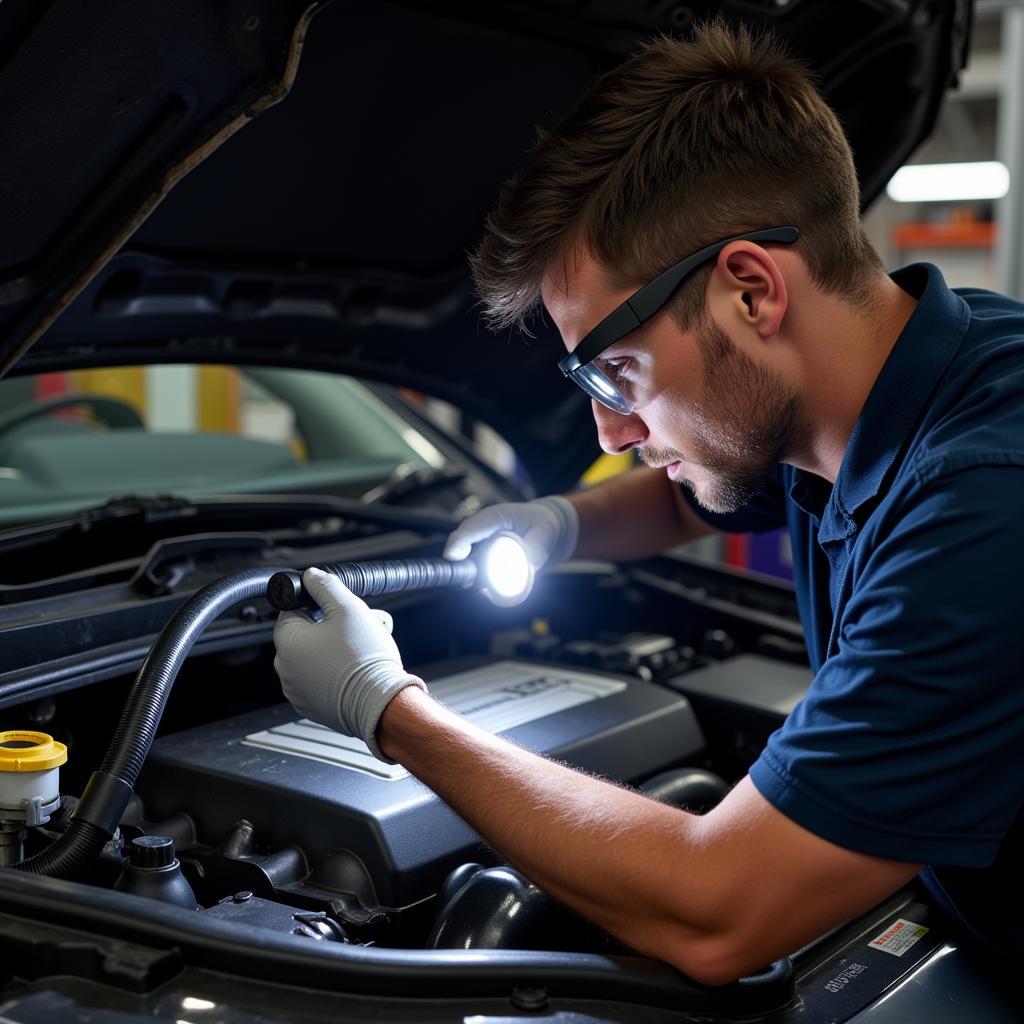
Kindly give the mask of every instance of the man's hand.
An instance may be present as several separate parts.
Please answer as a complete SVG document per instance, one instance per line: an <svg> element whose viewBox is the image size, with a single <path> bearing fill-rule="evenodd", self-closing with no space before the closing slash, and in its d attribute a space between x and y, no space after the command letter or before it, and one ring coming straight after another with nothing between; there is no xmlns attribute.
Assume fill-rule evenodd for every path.
<svg viewBox="0 0 1024 1024"><path fill-rule="evenodd" d="M377 745L376 728L386 706L395 695L409 685L427 690L422 680L404 670L399 650L380 616L387 614L372 610L334 576L311 568L303 574L303 584L325 613L323 621L314 623L298 612L281 613L273 633L277 652L274 664L285 696L299 714L344 734L361 738L376 758L391 763Z"/></svg>
<svg viewBox="0 0 1024 1024"><path fill-rule="evenodd" d="M467 518L450 536L444 550L444 557L454 560L462 560L468 556L473 545L489 538L501 531L510 531L522 538L526 552L535 570L546 564L553 565L571 556L576 547L579 533L579 520L573 505L562 496L549 496L529 502L501 503L482 510Z"/></svg>

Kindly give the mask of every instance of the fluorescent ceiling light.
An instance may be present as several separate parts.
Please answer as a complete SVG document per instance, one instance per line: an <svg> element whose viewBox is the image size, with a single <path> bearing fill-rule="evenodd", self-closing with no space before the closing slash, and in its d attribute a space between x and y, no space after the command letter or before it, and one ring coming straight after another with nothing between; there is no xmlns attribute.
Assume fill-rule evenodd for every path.
<svg viewBox="0 0 1024 1024"><path fill-rule="evenodd" d="M947 201L1002 198L1009 190L1009 171L1001 162L979 162L904 166L896 172L886 188L889 197L898 202Z"/></svg>

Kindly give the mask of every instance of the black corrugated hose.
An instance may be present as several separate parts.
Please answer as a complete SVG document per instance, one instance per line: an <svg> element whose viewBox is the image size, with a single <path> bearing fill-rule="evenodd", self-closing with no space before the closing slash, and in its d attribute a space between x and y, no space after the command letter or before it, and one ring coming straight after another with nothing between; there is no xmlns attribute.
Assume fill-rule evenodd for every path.
<svg viewBox="0 0 1024 1024"><path fill-rule="evenodd" d="M226 609L239 602L265 596L268 582L278 568L250 570L225 577L195 593L172 617L156 639L136 677L118 725L100 769L92 775L75 810L67 831L42 852L15 865L16 869L59 878L73 878L90 866L116 831L156 733L168 697L179 670L201 632Z"/></svg>

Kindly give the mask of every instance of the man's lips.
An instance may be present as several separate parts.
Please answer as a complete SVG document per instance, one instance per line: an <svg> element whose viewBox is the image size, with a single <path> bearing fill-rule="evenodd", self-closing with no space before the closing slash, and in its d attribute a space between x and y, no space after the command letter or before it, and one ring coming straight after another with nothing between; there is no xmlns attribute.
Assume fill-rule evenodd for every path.
<svg viewBox="0 0 1024 1024"><path fill-rule="evenodd" d="M677 475L681 472L682 466L688 462L684 457L668 461L655 462L653 458L641 456L646 466L655 470L665 470L670 479L675 479Z"/></svg>
<svg viewBox="0 0 1024 1024"><path fill-rule="evenodd" d="M682 465L684 460L680 459L668 462L654 463L656 462L644 460L646 465L650 468L656 470L660 470L664 469L670 477L677 473Z"/></svg>

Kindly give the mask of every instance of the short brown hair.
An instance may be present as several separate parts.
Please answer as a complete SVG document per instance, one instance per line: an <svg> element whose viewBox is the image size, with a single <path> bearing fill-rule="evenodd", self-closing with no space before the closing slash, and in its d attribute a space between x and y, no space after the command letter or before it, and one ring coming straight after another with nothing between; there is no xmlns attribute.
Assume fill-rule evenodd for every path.
<svg viewBox="0 0 1024 1024"><path fill-rule="evenodd" d="M698 27L691 42L660 38L599 79L563 123L551 134L540 134L522 170L505 184L498 206L487 218L485 237L470 262L490 327L525 326L529 314L537 307L544 273L554 259L581 244L608 270L616 287L639 287L687 254L733 233L792 223L802 231L797 245L817 286L856 302L864 297L867 278L883 266L861 228L858 183L851 151L837 117L818 93L806 69L769 36L758 37L717 20ZM681 287L671 309L684 328L702 315L710 265Z"/></svg>

